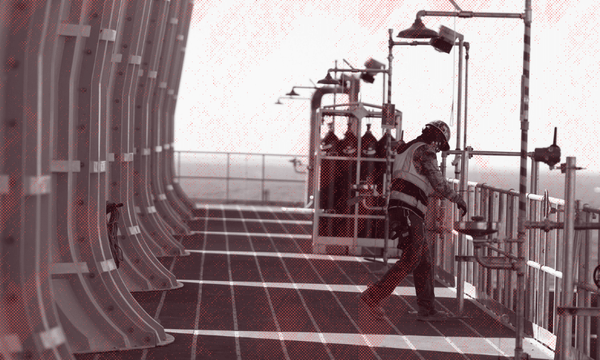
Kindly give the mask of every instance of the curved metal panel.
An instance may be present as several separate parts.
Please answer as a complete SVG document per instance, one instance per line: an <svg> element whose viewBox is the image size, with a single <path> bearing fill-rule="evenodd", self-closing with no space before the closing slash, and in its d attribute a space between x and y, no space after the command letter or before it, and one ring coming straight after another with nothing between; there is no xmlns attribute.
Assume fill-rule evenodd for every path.
<svg viewBox="0 0 600 360"><path fill-rule="evenodd" d="M53 142L51 131L55 117L52 111L54 96L52 86L54 61L50 61L56 42L57 21L61 2L42 1L28 2L11 1L0 4L0 12L3 22L0 32L1 52L4 68L0 79L3 103L0 109L4 122L1 136L0 173L1 221L2 235L0 272L2 276L0 315L0 350L5 359L38 358L73 359L54 303L50 275L52 260L50 246L55 236L52 226L51 160L50 155Z"/></svg>
<svg viewBox="0 0 600 360"><path fill-rule="evenodd" d="M174 144L175 140L174 132L175 126L175 111L177 98L184 61L185 49L187 42L193 7L193 1L187 0L182 0L179 25L175 43L173 49L171 69L167 83L167 97L165 101L164 141L165 145L163 148L163 170L161 174L165 185L167 198L172 207L176 210L183 219L188 220L192 219L192 211L194 204L185 193L178 182L175 182Z"/></svg>
<svg viewBox="0 0 600 360"><path fill-rule="evenodd" d="M65 17L61 22L79 30L63 33L62 63L58 73L58 99L59 123L56 129L55 138L68 140L57 144L56 151L57 160L80 161L80 172L69 171L57 176L56 186L57 190L56 213L67 216L58 216L57 223L58 234L55 255L59 263L68 265L54 267L53 274L56 300L69 342L74 352L94 352L157 346L173 342L173 337L165 333L163 328L143 310L131 295L116 268L107 232L106 217L108 144L109 138L107 128L109 118L112 113L113 94L115 63L113 39L123 10L124 2L109 0L74 0L65 11ZM83 31L89 26L89 36Z"/></svg>
<svg viewBox="0 0 600 360"><path fill-rule="evenodd" d="M176 233L157 212L155 201L160 194L151 193L152 180L151 176L152 130L150 123L155 106L152 102L152 95L156 87L158 63L160 59L160 52L166 26L170 2L166 1L153 1L147 33L147 40L143 51L141 68L139 72L140 78L135 100L136 111L134 117L134 126L135 130L134 141L136 152L134 159L134 198L135 204L140 210L139 216L142 229L149 235L150 239L160 246L161 253L156 256L180 256L189 254L181 244L172 235Z"/></svg>
<svg viewBox="0 0 600 360"><path fill-rule="evenodd" d="M146 0L127 1L121 21L117 43L121 61L115 62L114 83L114 98L121 100L113 103L108 128L111 140L109 152L112 160L109 164L109 199L117 203L122 203L118 241L123 253L124 260L120 272L130 291L142 291L163 290L177 288L182 286L169 271L158 261L139 228L139 223L133 199L133 181L134 139L134 114L136 110L134 102L136 88L138 87L138 73L140 69L140 61L146 39L146 28L151 7L151 2Z"/></svg>
<svg viewBox="0 0 600 360"><path fill-rule="evenodd" d="M165 101L168 94L168 82L169 76L172 66L172 57L178 31L180 11L184 8L181 7L182 0L172 0L169 9L164 36L159 40L161 44L160 54L157 72L158 88L155 89L152 98L154 109L151 114L149 121L151 132L150 142L152 150L151 157L151 178L152 190L156 198L156 206L159 213L174 230L181 234L189 234L190 230L180 217L178 212L172 208L167 196L167 192L163 183L164 166L163 157L163 145L170 147L166 142L166 127L167 123L165 115L166 111Z"/></svg>

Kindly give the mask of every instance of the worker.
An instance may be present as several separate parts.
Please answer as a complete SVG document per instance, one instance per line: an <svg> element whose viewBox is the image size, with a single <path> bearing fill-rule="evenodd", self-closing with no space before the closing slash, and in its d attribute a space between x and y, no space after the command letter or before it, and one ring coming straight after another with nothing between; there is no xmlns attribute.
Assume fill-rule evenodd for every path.
<svg viewBox="0 0 600 360"><path fill-rule="evenodd" d="M427 208L429 195L444 198L456 203L464 216L467 211L467 206L461 195L457 194L444 178L438 165L436 153L449 150L450 128L445 122L438 120L429 123L424 127L420 136L398 148L393 167L391 190L388 208L390 223L390 239L398 238L398 248L403 250L400 258L385 274L381 279L359 295L359 304L371 315L382 320L385 313L380 303L391 294L399 284L409 273L413 272L418 308L417 319L421 321L444 321L447 317L446 313L436 310L435 303L433 268L433 254L425 237L424 218Z"/></svg>

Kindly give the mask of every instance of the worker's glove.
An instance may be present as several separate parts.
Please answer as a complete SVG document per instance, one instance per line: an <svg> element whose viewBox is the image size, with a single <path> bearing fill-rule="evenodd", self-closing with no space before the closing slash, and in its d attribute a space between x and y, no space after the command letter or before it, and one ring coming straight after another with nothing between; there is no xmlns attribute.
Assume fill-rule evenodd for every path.
<svg viewBox="0 0 600 360"><path fill-rule="evenodd" d="M467 205L465 201L461 198L456 203L458 207L461 211L461 218L465 216L467 212Z"/></svg>

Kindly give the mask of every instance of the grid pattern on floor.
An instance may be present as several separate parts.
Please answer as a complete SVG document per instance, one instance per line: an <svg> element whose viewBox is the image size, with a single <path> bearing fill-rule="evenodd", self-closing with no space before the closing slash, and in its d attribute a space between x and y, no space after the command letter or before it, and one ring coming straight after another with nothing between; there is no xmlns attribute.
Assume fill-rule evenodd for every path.
<svg viewBox="0 0 600 360"><path fill-rule="evenodd" d="M138 292L133 295L147 312L156 318L176 340L165 347L105 353L77 355L77 359L142 359L345 359L504 359L513 356L514 333L467 301L465 318L436 323L420 323L412 313L416 308L416 299L411 276L407 278L384 304L387 314L384 321L373 319L358 306L357 295L380 276L381 264L371 262L362 257L312 254L312 213L299 209L207 205L198 209L189 225L195 232L181 241L191 254L183 257L159 259L185 285L179 289L160 292ZM456 307L455 292L436 284L437 308L452 313ZM528 339L523 349L535 359L552 359L552 354Z"/></svg>

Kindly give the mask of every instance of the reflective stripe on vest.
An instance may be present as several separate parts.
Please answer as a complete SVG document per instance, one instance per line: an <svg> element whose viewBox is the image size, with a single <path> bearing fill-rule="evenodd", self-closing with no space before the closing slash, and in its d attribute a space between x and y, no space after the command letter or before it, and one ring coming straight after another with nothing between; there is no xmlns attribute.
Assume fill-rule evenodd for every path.
<svg viewBox="0 0 600 360"><path fill-rule="evenodd" d="M417 142L400 154L397 154L395 158L393 170L393 179L401 179L411 183L424 192L427 196L434 190L425 176L418 173L414 164L413 158L415 150L421 146L425 146L427 144L421 142ZM423 203L413 196L398 191L394 191L390 194L392 198L402 201L416 208L425 213L427 209L427 205Z"/></svg>
<svg viewBox="0 0 600 360"><path fill-rule="evenodd" d="M418 173L414 165L413 158L415 150L421 146L425 146L426 144L421 142L417 142L409 147L409 148L400 154L396 154L395 160L394 162L392 178L395 179L402 179L413 184L423 191L427 196L434 190L429 182L429 181L425 176Z"/></svg>
<svg viewBox="0 0 600 360"><path fill-rule="evenodd" d="M391 191L390 195L390 199L393 199L401 201L416 208L422 212L424 214L425 214L427 210L427 206L420 201L419 201L414 197L403 193L398 191Z"/></svg>

